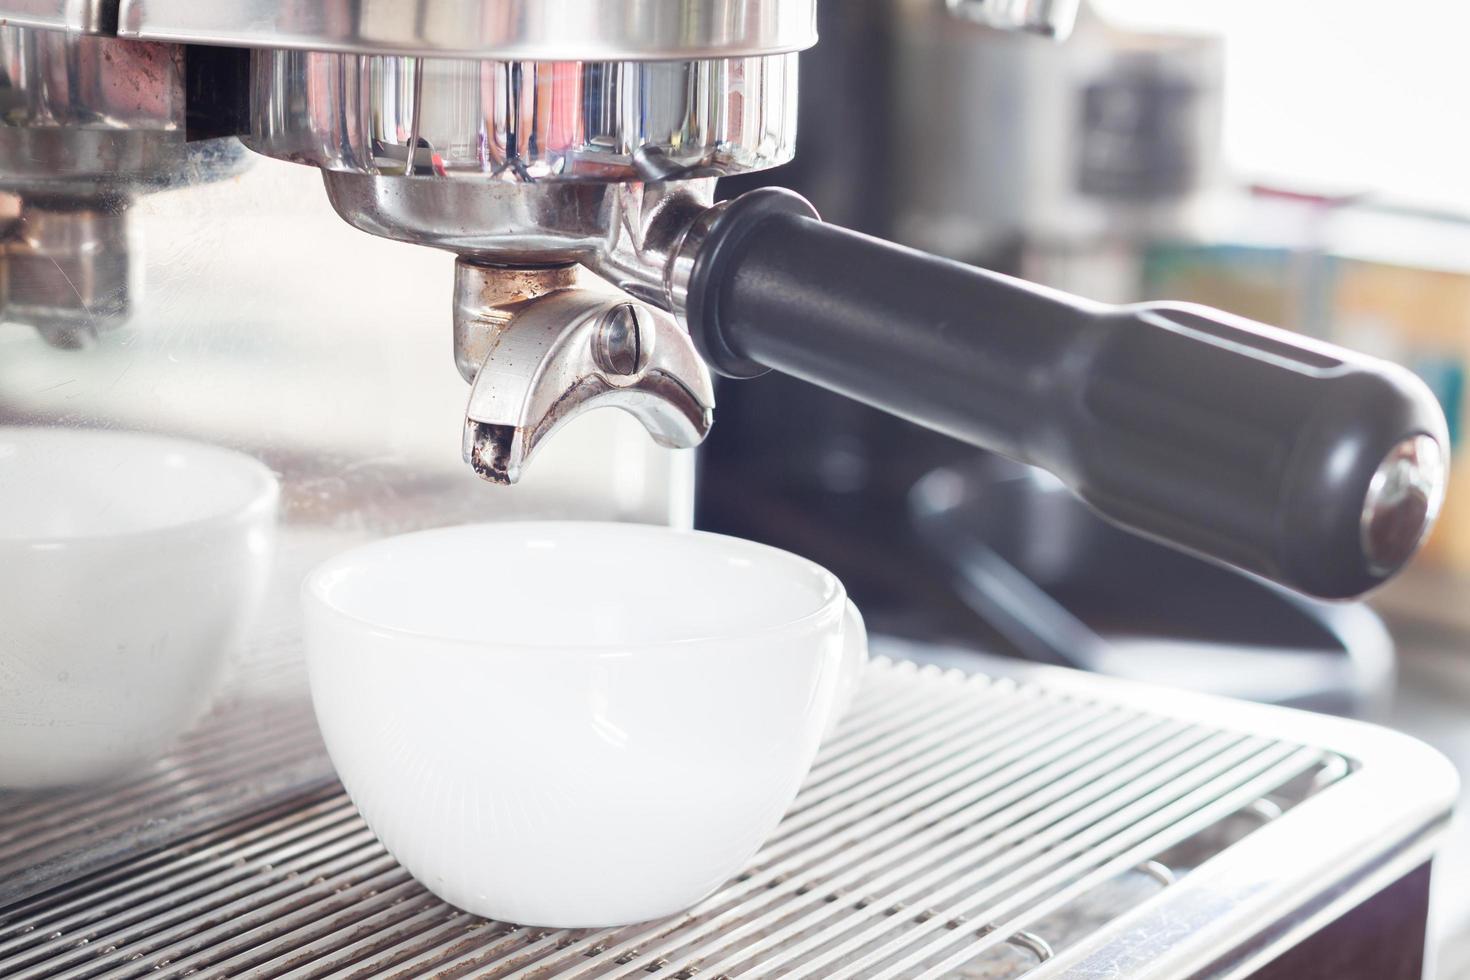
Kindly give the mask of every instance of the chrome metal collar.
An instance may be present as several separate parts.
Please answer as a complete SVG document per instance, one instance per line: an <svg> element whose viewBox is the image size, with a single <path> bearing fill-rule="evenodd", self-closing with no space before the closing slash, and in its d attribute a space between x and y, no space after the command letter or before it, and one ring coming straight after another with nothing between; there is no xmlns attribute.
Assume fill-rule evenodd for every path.
<svg viewBox="0 0 1470 980"><path fill-rule="evenodd" d="M680 296L669 297L670 266L684 251L685 234L713 204L714 180L706 179L651 184L621 183L541 182L526 184L376 177L328 171L324 177L329 199L341 217L356 228L386 238L454 251L479 263L506 266L544 266L579 262L629 294L663 308L678 309Z"/></svg>
<svg viewBox="0 0 1470 980"><path fill-rule="evenodd" d="M667 180L759 170L789 161L795 150L796 55L665 62L520 62L380 56L274 50L254 53L249 146L263 154L345 173L510 182Z"/></svg>
<svg viewBox="0 0 1470 980"><path fill-rule="evenodd" d="M1400 442L1385 457L1372 477L1360 520L1362 550L1375 570L1390 574L1405 564L1427 536L1437 516L1446 491L1448 472L1446 453L1437 440L1428 435L1420 434Z"/></svg>
<svg viewBox="0 0 1470 980"><path fill-rule="evenodd" d="M116 31L118 0L5 0L0 5L0 19L6 27L33 28L63 31L75 35L111 35Z"/></svg>
<svg viewBox="0 0 1470 980"><path fill-rule="evenodd" d="M118 6L119 36L186 43L512 60L603 61L694 59L778 54L805 49L816 42L815 0L408 0L374 3L357 0L122 0ZM49 0L49 6L109 5L103 0ZM47 0L11 0L11 5L44 4Z"/></svg>

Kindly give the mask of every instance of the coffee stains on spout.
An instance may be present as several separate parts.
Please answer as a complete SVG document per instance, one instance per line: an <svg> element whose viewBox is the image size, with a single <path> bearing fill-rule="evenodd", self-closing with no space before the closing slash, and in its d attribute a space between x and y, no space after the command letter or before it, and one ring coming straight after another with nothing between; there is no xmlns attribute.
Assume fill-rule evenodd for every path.
<svg viewBox="0 0 1470 980"><path fill-rule="evenodd" d="M512 426L482 423L467 418L465 423L463 453L465 460L482 479L498 485L509 485L518 481L520 473L520 464L512 450L520 433Z"/></svg>

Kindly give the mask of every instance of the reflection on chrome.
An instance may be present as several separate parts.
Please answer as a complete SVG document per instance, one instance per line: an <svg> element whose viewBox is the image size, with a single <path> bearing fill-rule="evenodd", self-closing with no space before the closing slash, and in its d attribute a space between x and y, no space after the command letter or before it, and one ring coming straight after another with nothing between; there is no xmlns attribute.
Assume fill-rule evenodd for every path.
<svg viewBox="0 0 1470 980"><path fill-rule="evenodd" d="M335 171L362 174L530 182L548 179L594 181L663 180L722 175L766 168L788 161L794 155L796 55L651 62L515 62L267 50L254 53L249 145L258 152Z"/></svg>

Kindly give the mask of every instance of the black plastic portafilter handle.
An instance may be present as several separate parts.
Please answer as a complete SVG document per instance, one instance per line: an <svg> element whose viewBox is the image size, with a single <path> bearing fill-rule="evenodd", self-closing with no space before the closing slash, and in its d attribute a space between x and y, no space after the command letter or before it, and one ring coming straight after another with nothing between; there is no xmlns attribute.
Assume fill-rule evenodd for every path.
<svg viewBox="0 0 1470 980"><path fill-rule="evenodd" d="M814 383L965 441L1050 470L1106 518L1137 532L1244 569L1313 596L1356 597L1390 577L1408 560L1431 525L1444 491L1448 444L1443 413L1426 385L1400 367L1207 308L1173 304L1103 305L821 223L805 200L785 190L754 191L728 203L696 247L685 312L700 353L723 375L747 378L770 368Z"/></svg>

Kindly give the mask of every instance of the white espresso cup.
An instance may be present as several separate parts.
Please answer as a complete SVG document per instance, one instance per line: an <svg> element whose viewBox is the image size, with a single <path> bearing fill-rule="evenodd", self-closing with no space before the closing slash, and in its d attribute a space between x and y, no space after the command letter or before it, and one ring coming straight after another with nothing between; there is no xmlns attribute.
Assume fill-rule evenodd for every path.
<svg viewBox="0 0 1470 980"><path fill-rule="evenodd" d="M278 493L277 481L265 466L247 455L199 443L145 434L50 427L0 427L0 788L38 788L117 776L156 757L207 708L232 653L238 650L263 594L270 569Z"/></svg>
<svg viewBox="0 0 1470 980"><path fill-rule="evenodd" d="M338 555L309 574L303 592L309 670L317 717L338 774L369 826L405 868L445 901L482 916L549 928L607 926L666 916L696 903L743 868L788 809L842 700L851 697L867 655L862 622L835 576L805 559L763 545L711 534L635 525L584 523L505 523L444 528L381 540Z"/></svg>

